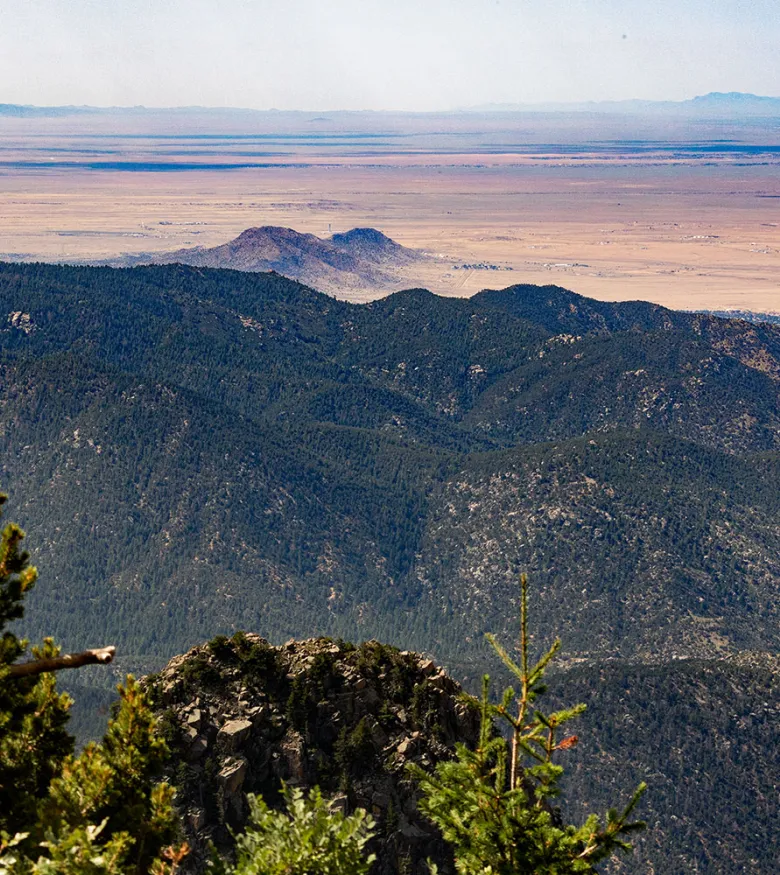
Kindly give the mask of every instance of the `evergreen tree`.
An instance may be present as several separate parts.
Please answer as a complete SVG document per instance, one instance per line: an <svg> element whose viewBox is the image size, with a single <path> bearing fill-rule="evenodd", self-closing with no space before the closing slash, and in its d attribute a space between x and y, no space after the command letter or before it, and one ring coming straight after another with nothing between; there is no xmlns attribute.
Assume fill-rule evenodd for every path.
<svg viewBox="0 0 780 875"><path fill-rule="evenodd" d="M177 833L170 786L156 782L168 752L163 740L156 735L154 716L137 683L131 676L120 690L121 703L101 745L89 744L78 758L72 755L73 740L65 729L71 700L57 692L53 671L112 658L112 647L63 657L51 639L32 651L33 661L18 663L28 648L6 625L23 616L23 599L38 577L21 545L24 535L19 527L10 523L0 537L0 775L0 875L31 875L104 873L108 875L137 875L169 872L184 851L170 846Z"/></svg>
<svg viewBox="0 0 780 875"><path fill-rule="evenodd" d="M168 752L165 742L156 731L156 721L143 692L131 675L124 686L119 688L120 704L116 717L110 721L103 743L87 745L78 758L69 757L64 761L61 774L52 781L48 795L41 807L41 821L48 837L54 836L62 844L75 829L85 831L100 824L106 837L122 837L122 845L128 852L121 858L122 870L145 875L162 852L176 837L176 820L172 806L173 790L169 785L155 782L162 771Z"/></svg>
<svg viewBox="0 0 780 875"><path fill-rule="evenodd" d="M561 645L559 640L533 665L529 660L527 621L527 579L521 577L521 625L519 666L492 636L487 637L509 671L519 680L519 691L507 688L499 705L490 704L488 675L483 678L482 710L480 738L476 751L459 744L455 761L440 763L432 776L412 763L410 770L419 782L424 794L419 806L440 828L445 839L452 845L459 875L576 875L595 872L595 864L619 850L631 850L624 837L644 827L643 823L628 820L646 786L640 785L621 813L611 808L604 823L593 814L580 826L565 824L551 801L559 794L558 782L564 769L553 760L557 752L576 746L577 736L559 737L559 728L585 710L583 705L547 714L534 707L536 699L545 692L544 671ZM509 727L511 743L496 731L495 717Z"/></svg>
<svg viewBox="0 0 780 875"><path fill-rule="evenodd" d="M22 600L35 584L38 572L29 562L29 554L22 549L23 531L13 523L6 526L0 537L0 834L27 830L35 818L38 804L46 795L52 779L59 773L63 759L73 751L73 740L65 729L70 701L67 695L57 693L53 674L44 674L18 678L11 677L10 667L27 652L28 642L19 638L7 628L9 623L23 616ZM47 639L41 647L32 651L35 658L50 658L59 654L51 639ZM0 506L6 502L6 496L0 494Z"/></svg>

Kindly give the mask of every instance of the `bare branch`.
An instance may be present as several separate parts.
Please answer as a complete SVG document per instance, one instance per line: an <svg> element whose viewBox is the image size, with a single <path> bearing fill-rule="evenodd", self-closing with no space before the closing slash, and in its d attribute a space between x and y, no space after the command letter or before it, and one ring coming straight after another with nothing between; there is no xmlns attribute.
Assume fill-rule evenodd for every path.
<svg viewBox="0 0 780 875"><path fill-rule="evenodd" d="M82 652L41 659L9 666L8 677L24 677L66 669L77 668L91 664L107 664L113 661L116 651L115 645L102 648L87 650Z"/></svg>

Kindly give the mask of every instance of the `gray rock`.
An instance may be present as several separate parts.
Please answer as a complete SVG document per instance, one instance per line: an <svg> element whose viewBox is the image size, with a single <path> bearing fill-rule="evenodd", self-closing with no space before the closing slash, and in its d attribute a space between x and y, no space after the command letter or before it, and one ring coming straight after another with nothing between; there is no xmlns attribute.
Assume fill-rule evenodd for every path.
<svg viewBox="0 0 780 875"><path fill-rule="evenodd" d="M202 736L198 736L193 742L189 748L187 754L187 759L191 762L197 761L199 759L205 754L208 749L208 740Z"/></svg>
<svg viewBox="0 0 780 875"><path fill-rule="evenodd" d="M305 746L300 734L292 730L289 730L280 748L282 756L286 764L288 773L293 781L300 782L304 781L306 771Z"/></svg>
<svg viewBox="0 0 780 875"><path fill-rule="evenodd" d="M220 729L217 736L217 742L229 751L235 751L243 742L248 736L252 728L252 723L248 720L240 719L227 721Z"/></svg>
<svg viewBox="0 0 780 875"><path fill-rule="evenodd" d="M414 824L406 820L403 816L400 823L400 832L407 838L412 838L412 839L429 837L427 833Z"/></svg>
<svg viewBox="0 0 780 875"><path fill-rule="evenodd" d="M245 758L241 757L232 757L225 761L222 768L217 776L217 781L224 789L225 793L230 795L237 793L243 784L247 773L248 764Z"/></svg>
<svg viewBox="0 0 780 875"><path fill-rule="evenodd" d="M207 820L207 816L205 810L199 808L190 810L187 815L187 818L192 829L196 832L198 832L206 826Z"/></svg>
<svg viewBox="0 0 780 875"><path fill-rule="evenodd" d="M400 743L397 748L397 752L403 756L407 756L413 749L414 745L414 741L410 738L404 738Z"/></svg>
<svg viewBox="0 0 780 875"><path fill-rule="evenodd" d="M425 659L419 663L419 667L422 673L427 676L433 674L436 668L433 660L429 659Z"/></svg>
<svg viewBox="0 0 780 875"><path fill-rule="evenodd" d="M383 810L389 806L390 802L390 797L383 793L379 792L375 792L372 797L371 802L373 804L371 805Z"/></svg>
<svg viewBox="0 0 780 875"><path fill-rule="evenodd" d="M247 708L246 716L251 722L253 727L256 728L262 724L267 718L269 711L268 706L263 705Z"/></svg>
<svg viewBox="0 0 780 875"><path fill-rule="evenodd" d="M167 775L174 781L179 762L186 761L194 779L177 793L177 803L182 814L184 833L193 851L182 865L181 875L206 875L209 840L224 854L230 855L234 834L243 830L248 814L246 792L259 793L276 806L280 780L305 790L318 783L327 797L337 793L333 808L350 812L358 805L374 813L380 833L372 844L379 858L373 875L397 875L401 860L405 870L418 875L426 871L425 859L434 859L445 872L448 859L435 829L424 821L416 805L420 795L404 767L409 760L432 765L451 755L451 742L461 740L473 746L478 736L478 715L463 706L457 683L432 677L439 671L431 661L408 653L401 662L389 647L385 653L368 644L365 653L321 639L275 648L276 668L267 678L261 678L248 666L231 661L219 665L221 684L202 689L176 682L182 664L198 652L213 657L204 647L174 661L161 674L162 684L168 684L182 732L177 734ZM391 670L404 673L404 689L409 691L425 683L438 687L439 722L445 731L444 742L420 730L413 716L412 695L403 697L387 689ZM284 676L292 680L306 675L307 704L306 721L297 726L288 712L289 687ZM336 744L342 733L346 742L365 715L370 734L362 733L360 764L336 759ZM322 653L330 658L321 662L312 662L311 656ZM340 786L345 777L350 788L348 796ZM379 723L379 710L389 719ZM317 678L309 677L316 663ZM216 754L216 772L211 768Z"/></svg>
<svg viewBox="0 0 780 875"><path fill-rule="evenodd" d="M373 743L380 749L385 747L389 740L389 736L382 726L374 720L371 726L371 735Z"/></svg>

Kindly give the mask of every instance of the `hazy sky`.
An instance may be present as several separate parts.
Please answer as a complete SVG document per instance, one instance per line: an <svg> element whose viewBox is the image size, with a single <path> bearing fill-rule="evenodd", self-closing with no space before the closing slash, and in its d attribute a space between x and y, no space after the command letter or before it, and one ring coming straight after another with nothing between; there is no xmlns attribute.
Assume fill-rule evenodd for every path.
<svg viewBox="0 0 780 875"><path fill-rule="evenodd" d="M574 101L631 98L682 99L711 91L745 91L780 96L780 0L220 0L0 0L0 103L172 106L192 104L290 109L446 109L488 102Z"/></svg>

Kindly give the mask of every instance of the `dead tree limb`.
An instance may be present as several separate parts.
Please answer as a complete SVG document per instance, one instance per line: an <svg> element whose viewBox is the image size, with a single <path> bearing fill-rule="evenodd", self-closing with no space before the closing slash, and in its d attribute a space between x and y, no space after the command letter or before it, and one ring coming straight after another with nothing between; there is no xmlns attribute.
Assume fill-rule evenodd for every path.
<svg viewBox="0 0 780 875"><path fill-rule="evenodd" d="M10 665L8 675L10 677L24 677L62 670L76 668L91 664L109 664L113 659L117 650L113 645L103 648L88 650L79 653L69 654Z"/></svg>

